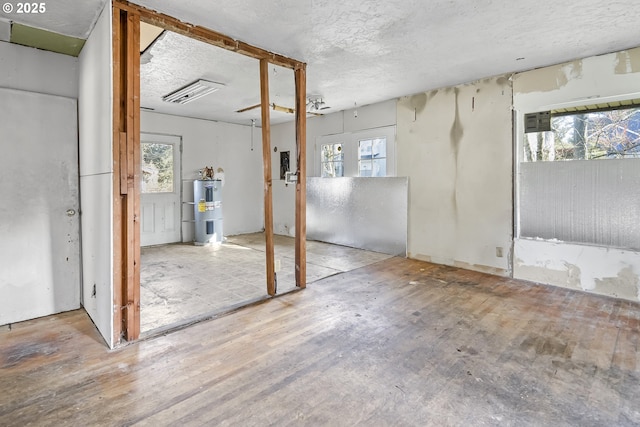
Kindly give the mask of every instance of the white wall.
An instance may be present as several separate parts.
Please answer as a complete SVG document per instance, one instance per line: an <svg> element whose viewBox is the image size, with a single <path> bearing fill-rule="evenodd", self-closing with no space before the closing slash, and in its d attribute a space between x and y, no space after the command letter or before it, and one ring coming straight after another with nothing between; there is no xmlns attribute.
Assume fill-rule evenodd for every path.
<svg viewBox="0 0 640 427"><path fill-rule="evenodd" d="M514 145L521 146L521 131L514 132L512 109L516 109L516 129L522 129L523 113L624 99L640 99L640 48L629 50L517 74L513 77L501 76L402 98L397 102L397 176L409 176L408 257L550 284L636 300L640 294L640 253L628 250L530 239L513 239L513 193ZM307 170L311 177L316 169L315 137L347 132L355 119L351 110L308 120ZM274 179L274 224L277 233L293 235L295 190ZM272 144L280 149L295 152L293 122L272 127ZM371 120L363 115L364 108L358 108L358 118L371 127L387 125L381 117ZM273 158L273 168L277 171L279 158Z"/></svg>
<svg viewBox="0 0 640 427"><path fill-rule="evenodd" d="M516 74L513 79L514 97L514 107L517 112L517 129L516 136L517 148L522 146L524 113L549 110L558 108L599 103L640 97L640 48L578 60L572 62ZM582 245L537 239L516 239L514 253L514 277L554 285L580 289L595 293L637 300L640 293L640 252L590 245ZM638 219L639 213L637 209L628 213ZM519 148L518 157L523 156Z"/></svg>
<svg viewBox="0 0 640 427"><path fill-rule="evenodd" d="M0 42L0 62L1 66L0 79L0 87L8 88L73 98L78 98L78 59L70 56L45 51L4 42ZM29 118L25 116L25 123Z"/></svg>
<svg viewBox="0 0 640 427"><path fill-rule="evenodd" d="M508 78L503 76L405 97L398 102L397 137L398 176L409 176L408 257L503 275L509 275L509 256L512 239L512 155L511 83Z"/></svg>
<svg viewBox="0 0 640 427"><path fill-rule="evenodd" d="M83 279L83 305L110 347L116 344L113 335L113 312L114 308L113 285L113 208L112 99L113 95L112 80L111 8L108 2L96 24L79 57L80 65L79 92L79 147L80 169Z"/></svg>
<svg viewBox="0 0 640 427"><path fill-rule="evenodd" d="M396 125L396 99L379 103L321 116L307 116L307 176L316 176L316 163L320 161L317 157L316 143L317 137L340 134L387 126ZM296 171L295 121L271 126L271 133L273 182L274 232L277 234L295 236L295 185L286 185L284 181L279 179L280 158L279 151L290 151L290 167L291 171ZM272 152L276 146L279 152Z"/></svg>
<svg viewBox="0 0 640 427"><path fill-rule="evenodd" d="M141 115L141 132L182 136L182 169L183 187L183 201L193 201L192 180L198 178L197 171L206 166L222 167L224 171L225 181L223 189L223 207L224 235L230 235L261 231L264 223L264 203L261 128L255 127L253 139L253 152L251 148L251 127L233 124L174 116L143 111ZM193 241L194 237L193 223L183 222L183 241L188 242ZM183 220L193 220L193 205L183 205Z"/></svg>
<svg viewBox="0 0 640 427"><path fill-rule="evenodd" d="M509 258L512 244L512 155L511 82L503 76L421 94L323 116L308 118L307 141L307 168L309 176L313 176L318 162L316 140L319 136L340 134L396 124L396 176L409 178L408 257L504 275L510 274ZM293 186L285 187L284 183L274 181L274 225L276 233L293 235L295 191ZM294 123L272 126L272 144L282 150L295 152ZM273 158L273 168L277 171L279 158ZM502 251L502 256L497 256L497 248Z"/></svg>

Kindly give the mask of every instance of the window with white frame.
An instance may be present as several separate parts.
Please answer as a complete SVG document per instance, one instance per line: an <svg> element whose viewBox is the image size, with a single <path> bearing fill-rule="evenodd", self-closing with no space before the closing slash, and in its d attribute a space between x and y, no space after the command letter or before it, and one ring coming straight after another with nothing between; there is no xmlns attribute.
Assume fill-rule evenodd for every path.
<svg viewBox="0 0 640 427"><path fill-rule="evenodd" d="M389 126L350 133L322 136L316 139L316 148L319 160L316 164L316 176L327 177L376 177L395 176L395 126Z"/></svg>
<svg viewBox="0 0 640 427"><path fill-rule="evenodd" d="M359 176L364 177L382 177L386 176L386 165L387 161L386 142L386 138L375 138L373 139L369 139L359 140L358 145L358 166Z"/></svg>
<svg viewBox="0 0 640 427"><path fill-rule="evenodd" d="M344 154L342 150L342 143L335 143L331 144L321 144L321 177L340 177L344 176Z"/></svg>

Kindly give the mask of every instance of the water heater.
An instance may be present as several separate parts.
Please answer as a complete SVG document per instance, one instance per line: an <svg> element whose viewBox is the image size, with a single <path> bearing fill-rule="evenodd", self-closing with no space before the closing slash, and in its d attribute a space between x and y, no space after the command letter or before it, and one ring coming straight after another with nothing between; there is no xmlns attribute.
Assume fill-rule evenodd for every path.
<svg viewBox="0 0 640 427"><path fill-rule="evenodd" d="M223 241L222 191L222 184L221 180L213 179L208 180L194 180L194 206L195 228L195 245L202 245L220 243Z"/></svg>

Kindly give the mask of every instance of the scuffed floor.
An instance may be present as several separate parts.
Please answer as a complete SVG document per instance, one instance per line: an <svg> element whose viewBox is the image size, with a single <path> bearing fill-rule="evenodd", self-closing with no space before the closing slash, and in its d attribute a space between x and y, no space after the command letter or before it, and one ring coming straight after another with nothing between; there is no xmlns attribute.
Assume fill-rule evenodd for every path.
<svg viewBox="0 0 640 427"><path fill-rule="evenodd" d="M225 243L219 246L195 246L191 244L174 244L141 248L141 331L144 335L169 327L192 322L198 319L226 311L238 306L266 297L265 245L263 232L228 237ZM312 283L322 278L368 265L390 257L389 255L309 240L307 244L307 284ZM282 293L295 288L294 265L294 239L286 236L275 236L275 260L281 265L277 275L277 292Z"/></svg>
<svg viewBox="0 0 640 427"><path fill-rule="evenodd" d="M435 426L557 427L572 426L640 426L640 362L640 304L414 260L395 257L315 282L302 292L294 292L176 332L109 350L87 314L80 310L14 324L11 330L0 329L0 426Z"/></svg>

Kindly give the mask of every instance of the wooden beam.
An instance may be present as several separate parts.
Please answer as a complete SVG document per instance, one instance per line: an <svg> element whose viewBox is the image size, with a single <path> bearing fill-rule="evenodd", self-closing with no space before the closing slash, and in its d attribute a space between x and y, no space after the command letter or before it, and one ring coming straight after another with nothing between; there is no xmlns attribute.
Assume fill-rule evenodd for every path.
<svg viewBox="0 0 640 427"><path fill-rule="evenodd" d="M113 4L120 8L139 15L142 21L168 30L221 48L239 53L259 60L266 59L272 64L295 70L303 65L304 63L260 48L235 39L207 28L187 23L172 17L129 2L125 0L115 0Z"/></svg>
<svg viewBox="0 0 640 427"><path fill-rule="evenodd" d="M138 339L140 334L140 197L141 175L140 140L140 40L140 16L128 12L127 43L127 62L126 66L127 80L127 162L127 204L128 208L127 223L127 254L126 311L127 315L125 337L129 341Z"/></svg>
<svg viewBox="0 0 640 427"><path fill-rule="evenodd" d="M274 256L273 223L272 190L272 182L270 136L269 86L269 61L263 58L260 62L260 83L261 105L262 133L263 166L264 178L264 209L266 252L267 293L272 296L276 294L275 281L275 260Z"/></svg>
<svg viewBox="0 0 640 427"><path fill-rule="evenodd" d="M295 70L297 81L302 76L302 92L298 88L297 99L298 123L302 122L302 135L306 134L305 97L305 63L244 43L206 28L189 24L124 0L113 0L113 79L114 93L113 128L114 151L113 155L114 173L113 216L114 226L114 340L117 344L123 336L127 340L138 339L140 331L140 185L140 153L139 32L140 20L201 41L260 60L264 176L265 190L265 218L267 290L268 295L275 295L276 289L273 230L272 184L271 167L268 67L270 63ZM304 239L306 235L306 226L297 226L303 236L296 250L296 278L298 286L304 287L306 271ZM301 193L302 202L298 201L297 215L304 217L304 188ZM302 173L303 185L305 170L303 166ZM302 150L302 163L306 162ZM302 141L301 146L305 145L303 136Z"/></svg>
<svg viewBox="0 0 640 427"><path fill-rule="evenodd" d="M295 274L296 286L302 288L306 288L306 67L300 67L294 71L296 96L295 108L296 120L296 149L297 175L295 209Z"/></svg>
<svg viewBox="0 0 640 427"><path fill-rule="evenodd" d="M235 111L237 112L235 113L240 113L252 110L253 109L261 107L261 104L256 104L251 106Z"/></svg>
<svg viewBox="0 0 640 427"><path fill-rule="evenodd" d="M126 84L124 75L121 70L122 66L122 51L123 29L120 10L114 7L112 19L113 35L112 39L113 59L113 164L114 171L113 176L113 238L113 343L120 344L123 328L123 273L124 269L123 262L124 258L122 238L123 232L123 220L122 215L123 197L122 192L126 185L126 164L126 135L122 126L124 111L122 107L122 87Z"/></svg>
<svg viewBox="0 0 640 427"><path fill-rule="evenodd" d="M140 211L139 205L140 193L140 153L139 56L139 15L114 7L113 11L114 103L113 119L114 145L113 155L114 171L114 219L114 342L119 343L122 338L130 341L139 338L140 330L140 235L139 223Z"/></svg>

